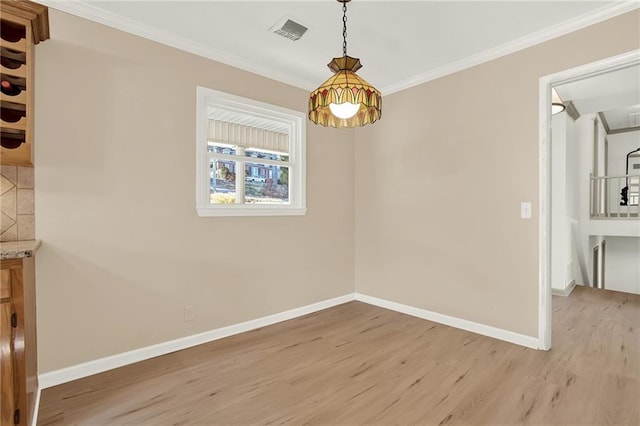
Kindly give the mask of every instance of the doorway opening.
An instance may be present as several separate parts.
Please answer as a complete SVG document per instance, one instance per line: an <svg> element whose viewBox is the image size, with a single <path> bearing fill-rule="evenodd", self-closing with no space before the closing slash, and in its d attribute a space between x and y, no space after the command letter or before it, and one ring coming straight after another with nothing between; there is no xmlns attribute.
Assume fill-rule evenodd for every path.
<svg viewBox="0 0 640 426"><path fill-rule="evenodd" d="M581 184L582 201L576 203L576 208L579 209L577 223L554 224L553 206L554 200L558 205L558 199L553 197L552 177L553 144L552 146L551 88L557 88L633 67L640 66L640 52L633 51L628 53L567 70L540 78L539 101L539 230L539 309L538 328L539 348L546 350L551 348L551 337L552 329L551 314L553 259L555 260L552 229L562 225L572 228L588 222L589 234L599 233L590 228L604 227L604 221L594 221L594 214L607 209L609 193L605 186L600 198L594 203L593 195L600 184L597 178L598 173L592 174L590 181ZM581 274L586 285L590 285L592 274L588 267L591 262L589 256L581 256L571 263L571 272L565 263L563 275ZM607 169L605 163L607 156L605 152L594 154L590 159L598 170ZM628 220L619 221L616 226L627 227L631 233L640 228L640 222ZM576 114L575 105L567 105L567 114ZM594 121L599 120L598 126L602 126L602 116L595 114ZM596 277L603 277L603 270L598 270ZM587 238L586 247L592 242L594 238ZM604 251L603 247L597 251L600 257ZM566 244L573 244L576 242L564 240ZM587 199L586 210L583 201Z"/></svg>

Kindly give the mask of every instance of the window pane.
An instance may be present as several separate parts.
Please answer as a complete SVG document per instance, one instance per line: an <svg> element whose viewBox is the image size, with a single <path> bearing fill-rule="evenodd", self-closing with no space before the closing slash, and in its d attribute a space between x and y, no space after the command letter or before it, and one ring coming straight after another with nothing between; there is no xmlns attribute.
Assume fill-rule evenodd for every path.
<svg viewBox="0 0 640 426"><path fill-rule="evenodd" d="M236 161L220 160L214 160L210 162L210 204L236 204Z"/></svg>
<svg viewBox="0 0 640 426"><path fill-rule="evenodd" d="M289 168L287 167L254 163L245 163L245 203L250 204L289 204Z"/></svg>
<svg viewBox="0 0 640 426"><path fill-rule="evenodd" d="M224 145L212 143L213 142L208 142L208 152L212 152L230 155L236 155L236 151L234 148Z"/></svg>
<svg viewBox="0 0 640 426"><path fill-rule="evenodd" d="M258 150L249 148L247 148L245 152L245 156L260 159L265 159L279 161L289 161L289 155L284 153L279 153L263 151Z"/></svg>

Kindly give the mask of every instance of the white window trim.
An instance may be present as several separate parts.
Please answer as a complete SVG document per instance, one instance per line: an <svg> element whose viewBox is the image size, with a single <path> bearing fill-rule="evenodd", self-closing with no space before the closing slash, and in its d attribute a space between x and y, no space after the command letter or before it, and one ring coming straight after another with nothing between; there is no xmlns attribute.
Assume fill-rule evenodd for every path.
<svg viewBox="0 0 640 426"><path fill-rule="evenodd" d="M301 112L253 100L198 86L196 90L197 100L196 121L196 208L198 215L202 217L225 216L281 216L306 215L306 115ZM289 204L283 205L233 204L210 204L210 175L208 145L208 108L212 106L248 114L280 122L290 126L290 149L289 158L292 165L289 170ZM235 161L249 161L252 159L243 159L236 156Z"/></svg>

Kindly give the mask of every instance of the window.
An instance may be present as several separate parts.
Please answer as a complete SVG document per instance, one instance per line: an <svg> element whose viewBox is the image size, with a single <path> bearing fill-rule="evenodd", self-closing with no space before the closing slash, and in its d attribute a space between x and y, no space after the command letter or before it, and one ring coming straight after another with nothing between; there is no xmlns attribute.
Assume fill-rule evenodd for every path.
<svg viewBox="0 0 640 426"><path fill-rule="evenodd" d="M201 216L257 216L280 215L304 215L306 211L305 186L305 149L306 117L303 113L205 88L197 87L196 198L197 213Z"/></svg>

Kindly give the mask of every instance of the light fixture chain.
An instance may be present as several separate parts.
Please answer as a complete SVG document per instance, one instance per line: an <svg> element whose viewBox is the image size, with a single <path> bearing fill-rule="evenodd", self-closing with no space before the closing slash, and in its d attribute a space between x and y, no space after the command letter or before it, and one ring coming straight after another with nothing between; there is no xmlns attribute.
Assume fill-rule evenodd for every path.
<svg viewBox="0 0 640 426"><path fill-rule="evenodd" d="M343 2L343 52L343 56L347 56L347 15L346 17L347 7L346 2Z"/></svg>

